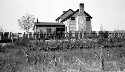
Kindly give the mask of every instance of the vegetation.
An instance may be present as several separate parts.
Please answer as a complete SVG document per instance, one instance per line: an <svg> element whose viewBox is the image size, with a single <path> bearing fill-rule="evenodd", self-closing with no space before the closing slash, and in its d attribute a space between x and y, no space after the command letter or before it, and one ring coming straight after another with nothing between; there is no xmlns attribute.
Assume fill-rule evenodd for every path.
<svg viewBox="0 0 125 72"><path fill-rule="evenodd" d="M26 30L27 34L29 31L29 29L33 27L35 18L33 15L27 13L24 17L23 15L19 20L18 18L18 23L21 28L21 29Z"/></svg>
<svg viewBox="0 0 125 72"><path fill-rule="evenodd" d="M125 54L125 48L124 50L125 44L125 38L117 38L113 37L115 38L109 38L103 39L105 38L92 39L66 40L52 40L48 41L38 40L34 40L22 39L18 40L15 42L9 43L4 46L1 46L0 49L0 72L43 72L41 71L50 72L46 70L50 70L54 72L59 72L63 70L69 70L67 71L75 70L81 72L79 71L92 72L89 70L95 71L100 70L100 49L102 46L102 60L103 58L105 62L107 62L104 67L105 70L113 70L124 69L124 65L123 63L125 62L123 58L124 58ZM117 64L114 65L115 61ZM107 65L110 63L112 65ZM93 64L95 63L96 65ZM118 65L120 66L117 66Z"/></svg>

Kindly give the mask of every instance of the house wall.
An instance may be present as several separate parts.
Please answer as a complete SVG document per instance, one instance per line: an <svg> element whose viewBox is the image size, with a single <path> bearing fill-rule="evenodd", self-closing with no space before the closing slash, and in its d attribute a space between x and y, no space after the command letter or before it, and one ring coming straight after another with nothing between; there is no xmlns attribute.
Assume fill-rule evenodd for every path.
<svg viewBox="0 0 125 72"><path fill-rule="evenodd" d="M72 31L73 32L77 31L76 18L75 20L71 20L71 18L69 18L69 19L63 22L67 28L67 32ZM92 31L91 20L90 21L86 21L86 31L89 33ZM77 19L77 15L78 13L75 14L71 17L76 17Z"/></svg>
<svg viewBox="0 0 125 72"><path fill-rule="evenodd" d="M67 32L72 31L72 32L75 32L75 31L87 31L89 34L92 31L91 20L90 21L86 21L86 17L88 16L84 13L84 3L81 3L79 4L79 11L76 12L72 17L75 17L75 20L71 20L71 17L69 19L63 22L65 25L67 29ZM62 16L62 18L61 18L62 19L62 18L65 18L67 15L69 15L70 13L68 13L63 16ZM72 13L72 12L71 12Z"/></svg>
<svg viewBox="0 0 125 72"><path fill-rule="evenodd" d="M76 13L71 17L75 17L75 20L71 20L71 18L70 18L67 20L63 22L67 28L67 32L72 31L74 33L75 32L77 28L76 27L76 18L78 14L78 12Z"/></svg>
<svg viewBox="0 0 125 72"><path fill-rule="evenodd" d="M65 32L69 32L69 28L70 20L69 19L63 22L64 23L66 28Z"/></svg>
<svg viewBox="0 0 125 72"><path fill-rule="evenodd" d="M47 28L51 28L52 33L53 32L56 31L56 27L37 27L37 31L38 33L41 29L42 31L47 33Z"/></svg>
<svg viewBox="0 0 125 72"><path fill-rule="evenodd" d="M70 28L69 30L73 32L77 31L76 30L76 21L74 20L75 21L70 21L69 29Z"/></svg>
<svg viewBox="0 0 125 72"><path fill-rule="evenodd" d="M91 23L91 19L90 21L86 21L87 29L86 28L87 33L91 33L92 29Z"/></svg>
<svg viewBox="0 0 125 72"><path fill-rule="evenodd" d="M76 13L71 17L75 17L75 20L71 20L71 18L69 19L70 21L70 31L74 32L77 31L76 20L76 18L78 14L78 12Z"/></svg>
<svg viewBox="0 0 125 72"><path fill-rule="evenodd" d="M74 32L76 31L76 21L75 20L71 20L69 19L63 22L65 25L67 29L67 32L71 31Z"/></svg>

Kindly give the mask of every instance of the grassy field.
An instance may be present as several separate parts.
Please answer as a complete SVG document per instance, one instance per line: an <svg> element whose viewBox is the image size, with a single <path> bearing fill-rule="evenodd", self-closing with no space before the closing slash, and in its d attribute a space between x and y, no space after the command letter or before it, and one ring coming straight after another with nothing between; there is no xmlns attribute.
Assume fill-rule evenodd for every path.
<svg viewBox="0 0 125 72"><path fill-rule="evenodd" d="M111 39L96 39L92 40L88 39L80 40L60 40L42 41L38 41L34 40L34 41L25 40L25 39L18 41L6 44L7 45L1 45L0 52L0 72L96 72L115 71L119 71L124 69L125 65L124 53L125 45L124 46L125 41L124 38L115 39Z"/></svg>

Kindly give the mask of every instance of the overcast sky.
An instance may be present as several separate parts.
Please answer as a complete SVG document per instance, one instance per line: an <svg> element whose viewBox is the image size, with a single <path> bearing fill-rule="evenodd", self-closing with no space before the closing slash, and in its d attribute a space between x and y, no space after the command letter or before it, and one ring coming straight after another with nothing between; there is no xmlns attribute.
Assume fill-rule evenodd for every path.
<svg viewBox="0 0 125 72"><path fill-rule="evenodd" d="M56 18L62 14L64 10L73 9L74 11L79 8L79 3L84 3L85 7L85 11L91 15L93 17L92 22L92 29L95 30L100 30L101 23L103 25L104 29L108 30L123 29L125 30L125 0L0 0L0 26L1 26L7 31L11 31L16 32L20 31L20 27L18 26L18 22L17 20L27 13L34 15L36 15L34 16L40 20L38 21L45 22L54 22Z"/></svg>

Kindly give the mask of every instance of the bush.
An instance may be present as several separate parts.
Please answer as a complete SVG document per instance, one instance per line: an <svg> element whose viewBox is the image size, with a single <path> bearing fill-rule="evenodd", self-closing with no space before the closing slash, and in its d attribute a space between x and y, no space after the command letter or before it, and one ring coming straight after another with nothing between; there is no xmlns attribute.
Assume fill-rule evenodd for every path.
<svg viewBox="0 0 125 72"><path fill-rule="evenodd" d="M26 39L21 39L16 41L13 43L17 46L26 46L27 48L28 44L29 46L30 40Z"/></svg>

